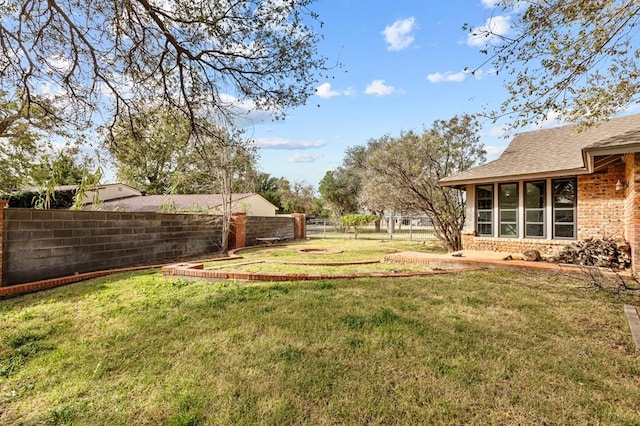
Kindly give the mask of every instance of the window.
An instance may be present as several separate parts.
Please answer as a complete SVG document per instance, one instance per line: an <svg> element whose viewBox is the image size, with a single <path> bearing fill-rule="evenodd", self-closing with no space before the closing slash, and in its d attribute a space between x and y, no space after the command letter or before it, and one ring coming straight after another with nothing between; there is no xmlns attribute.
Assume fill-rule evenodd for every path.
<svg viewBox="0 0 640 426"><path fill-rule="evenodd" d="M545 220L545 181L538 181L536 182L529 182L525 183L525 237L542 238L545 236L545 228L544 224Z"/></svg>
<svg viewBox="0 0 640 426"><path fill-rule="evenodd" d="M499 232L500 236L511 237L517 237L518 233L517 213L518 203L518 198L517 183L499 184L499 217L500 227Z"/></svg>
<svg viewBox="0 0 640 426"><path fill-rule="evenodd" d="M559 179L552 181L553 191L553 226L554 238L563 239L571 239L576 237L576 178L571 179Z"/></svg>
<svg viewBox="0 0 640 426"><path fill-rule="evenodd" d="M477 227L476 231L479 236L493 236L493 185L476 186L477 214Z"/></svg>

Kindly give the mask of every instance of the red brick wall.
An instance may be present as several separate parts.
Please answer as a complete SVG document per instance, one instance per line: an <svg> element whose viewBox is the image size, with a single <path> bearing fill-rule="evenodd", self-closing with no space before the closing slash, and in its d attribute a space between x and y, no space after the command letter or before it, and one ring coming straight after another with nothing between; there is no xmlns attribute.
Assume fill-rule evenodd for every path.
<svg viewBox="0 0 640 426"><path fill-rule="evenodd" d="M627 183L625 203L625 235L631 246L632 264L634 272L640 272L640 234L639 230L640 224L640 153L631 153L625 155L626 174L623 181Z"/></svg>
<svg viewBox="0 0 640 426"><path fill-rule="evenodd" d="M0 288L3 284L2 276L3 278L3 265L4 261L3 252L3 240L4 228L3 224L4 220L4 210L9 201L6 200L0 200Z"/></svg>
<svg viewBox="0 0 640 426"><path fill-rule="evenodd" d="M476 237L472 234L463 234L462 239L463 248L466 250L491 251L496 251L510 253L521 253L527 250L535 249L539 251L542 255L547 256L552 255L571 241L563 240L529 239L503 238L483 237Z"/></svg>
<svg viewBox="0 0 640 426"><path fill-rule="evenodd" d="M587 175L578 176L577 211L578 239L596 237L600 238L604 237L625 238L625 190L615 191L615 185L618 180L625 181L625 164L618 162L609 166L605 171Z"/></svg>
<svg viewBox="0 0 640 426"><path fill-rule="evenodd" d="M242 248L246 246L246 234L247 214L242 212L233 212L232 216L229 239L229 248L232 249Z"/></svg>
<svg viewBox="0 0 640 426"><path fill-rule="evenodd" d="M294 239L304 239L306 236L306 214L302 213L292 213L291 216L294 220Z"/></svg>

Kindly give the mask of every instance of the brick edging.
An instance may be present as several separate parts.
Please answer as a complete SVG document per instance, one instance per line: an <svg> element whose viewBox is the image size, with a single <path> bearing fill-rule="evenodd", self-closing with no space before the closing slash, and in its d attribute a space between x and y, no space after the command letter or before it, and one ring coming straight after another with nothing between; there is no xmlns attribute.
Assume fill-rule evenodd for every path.
<svg viewBox="0 0 640 426"><path fill-rule="evenodd" d="M331 279L383 278L401 278L440 275L462 272L475 271L479 270L480 268L471 267L446 270L441 270L418 272L382 273L370 273L334 274L329 273L325 274L276 273L253 273L237 271L227 272L218 270L204 269L203 263L183 263L179 264L168 265L162 268L162 272L164 276L180 276L193 278L214 279L232 279L252 281L264 281L268 282L281 281L307 281Z"/></svg>
<svg viewBox="0 0 640 426"><path fill-rule="evenodd" d="M151 265L132 267L81 273L69 276L55 278L28 283L12 285L4 287L0 287L0 297L11 296L53 288L86 280L124 272L129 272L147 269L162 268L165 264L159 265Z"/></svg>
<svg viewBox="0 0 640 426"><path fill-rule="evenodd" d="M92 279L115 274L128 272L132 272L149 269L160 269L176 264L172 263L165 263L161 264L137 266L133 267L121 268L81 273L63 277L54 278L27 283L13 285L4 287L0 287L0 298L15 296L48 289ZM209 259L206 261L221 261L241 258L241 256L230 255L226 257Z"/></svg>

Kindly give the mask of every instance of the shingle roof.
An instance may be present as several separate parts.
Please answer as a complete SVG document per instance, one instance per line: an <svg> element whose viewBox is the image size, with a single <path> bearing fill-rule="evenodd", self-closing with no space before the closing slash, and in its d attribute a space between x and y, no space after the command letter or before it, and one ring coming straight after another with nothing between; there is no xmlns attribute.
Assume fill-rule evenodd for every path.
<svg viewBox="0 0 640 426"><path fill-rule="evenodd" d="M157 212L163 204L170 203L174 203L177 210L188 211L191 209L202 210L209 210L221 206L223 202L222 194L176 194L174 195L155 195L137 196L116 200L106 201L100 204L100 210L120 210L130 212ZM236 193L232 195L232 202L237 202L246 198L256 195L255 193ZM87 209L91 209L90 205Z"/></svg>
<svg viewBox="0 0 640 426"><path fill-rule="evenodd" d="M534 176L539 177L543 175L554 176L565 174L576 174L588 172L583 153L595 155L614 149L630 152L640 151L640 113L611 119L595 127L591 127L581 132L573 125L527 132L516 135L509 145L498 159L443 179L438 182L446 187L486 181L503 181L509 179L522 179Z"/></svg>

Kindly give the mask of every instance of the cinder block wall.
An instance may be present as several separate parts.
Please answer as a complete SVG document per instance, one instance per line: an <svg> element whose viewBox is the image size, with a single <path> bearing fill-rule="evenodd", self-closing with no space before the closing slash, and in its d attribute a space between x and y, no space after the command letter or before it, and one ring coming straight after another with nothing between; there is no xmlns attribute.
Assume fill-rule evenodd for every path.
<svg viewBox="0 0 640 426"><path fill-rule="evenodd" d="M2 276L2 286L11 285L101 270L141 265L150 265L196 255L218 251L221 243L221 220L220 216L200 215L177 215L150 213L135 213L51 210L5 209L3 225Z"/></svg>
<svg viewBox="0 0 640 426"><path fill-rule="evenodd" d="M294 218L285 216L266 217L247 216L246 233L246 246L251 246L256 245L259 243L255 238L279 238L285 240L292 240L295 238L294 229Z"/></svg>

